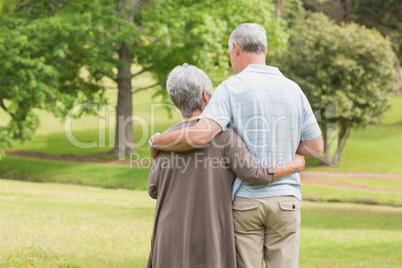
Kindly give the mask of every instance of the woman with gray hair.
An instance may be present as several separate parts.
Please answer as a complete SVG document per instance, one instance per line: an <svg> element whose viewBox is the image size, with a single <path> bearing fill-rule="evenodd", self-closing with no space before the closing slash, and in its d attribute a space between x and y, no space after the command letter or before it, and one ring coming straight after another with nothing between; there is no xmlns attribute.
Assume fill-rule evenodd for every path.
<svg viewBox="0 0 402 268"><path fill-rule="evenodd" d="M231 127L217 135L207 146L189 151L183 152L161 152L156 156L149 176L148 191L151 197L157 199L150 253L147 268L195 267L200 268L209 267L232 268L236 267L236 258L233 221L232 216L232 202L231 187L236 175L254 185L265 185L277 180L282 177L301 171L304 167L304 157L297 156L294 161L273 168L261 166L259 161L249 152L241 138ZM184 117L183 121L167 130L172 131L194 125L210 99L212 94L212 83L205 73L194 66L184 64L173 69L167 78L167 90L172 101L180 110Z"/></svg>

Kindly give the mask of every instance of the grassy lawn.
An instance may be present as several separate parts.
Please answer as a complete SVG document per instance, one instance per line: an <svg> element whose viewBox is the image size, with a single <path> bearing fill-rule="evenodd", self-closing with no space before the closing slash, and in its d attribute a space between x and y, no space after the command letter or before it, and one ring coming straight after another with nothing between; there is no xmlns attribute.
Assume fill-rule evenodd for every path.
<svg viewBox="0 0 402 268"><path fill-rule="evenodd" d="M108 190L100 188L54 184L43 184L0 180L0 223L0 267L144 267L148 256L154 209L155 202L147 196L146 191Z"/></svg>
<svg viewBox="0 0 402 268"><path fill-rule="evenodd" d="M402 256L400 250L402 240L400 224L402 215L402 210L384 207L378 207L363 205L337 204L315 204L304 201L302 209L301 249L300 258L300 267L326 267L330 268L337 267L399 267L402 260Z"/></svg>
<svg viewBox="0 0 402 268"><path fill-rule="evenodd" d="M67 185L0 180L0 262L1 267L144 267L148 257L155 202L144 191L128 190L116 190L73 185ZM398 267L402 261L400 250L402 246L402 231L400 227L402 208L379 207L360 205L326 203L320 204L303 201L302 209L302 228L300 262L300 267Z"/></svg>
<svg viewBox="0 0 402 268"><path fill-rule="evenodd" d="M147 189L147 185L150 168L133 166L131 169L129 165L115 165L95 163L82 163L62 161L43 160L31 158L15 157L9 156L0 161L0 172L3 178L15 180L22 180L36 182L52 182L59 183L76 184L101 187L110 188L120 188L144 190Z"/></svg>
<svg viewBox="0 0 402 268"><path fill-rule="evenodd" d="M131 168L127 165L115 165L95 163L83 163L43 160L10 156L0 161L0 172L4 178L15 180L22 180L36 182L48 182L73 184L102 187L107 188L121 188L141 190L146 190L149 171L150 169L146 167L138 167L134 166ZM398 189L402 190L402 182L389 179L367 179L345 178L326 178L322 180L336 183L335 184L326 186L305 184L303 180L302 195L304 199L309 200L339 202L365 203L397 206L402 208L402 194L398 193L381 192L382 189ZM358 189L346 189L341 186L337 186L336 182L346 183L352 185L363 186L366 188ZM379 190L380 192L371 191L371 187Z"/></svg>

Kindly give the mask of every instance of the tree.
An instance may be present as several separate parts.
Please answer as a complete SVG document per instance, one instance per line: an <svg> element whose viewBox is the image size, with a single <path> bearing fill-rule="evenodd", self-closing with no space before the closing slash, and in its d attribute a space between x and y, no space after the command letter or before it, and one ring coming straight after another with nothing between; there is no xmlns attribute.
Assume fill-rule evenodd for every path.
<svg viewBox="0 0 402 268"><path fill-rule="evenodd" d="M286 23L286 28L292 28L296 25L304 20L305 16L305 9L303 8L303 4L301 0L277 0L276 3L276 18L284 20Z"/></svg>
<svg viewBox="0 0 402 268"><path fill-rule="evenodd" d="M342 22L346 22L345 18L350 16L348 15L350 14L345 14L345 6L342 4L348 0L302 0L304 8L308 11L311 12L322 12L329 17L339 23Z"/></svg>
<svg viewBox="0 0 402 268"><path fill-rule="evenodd" d="M380 32L383 36L389 36L393 43L393 48L394 52L397 56L393 64L396 74L396 89L400 96L402 93L402 81L401 72L402 50L402 6L400 0L324 0L303 0L304 7L308 10L314 12L322 12L339 23L345 22L349 23L352 21L364 25L369 28L374 28Z"/></svg>
<svg viewBox="0 0 402 268"><path fill-rule="evenodd" d="M282 67L287 75L300 85L310 102L314 111L319 111L318 117L323 136L325 155L322 160L325 163L336 164L341 157L348 138L353 128L366 126L378 123L382 115L389 107L390 94L393 90L395 75L392 65L395 59L395 55L391 48L391 42L375 30L371 30L353 23L349 25L338 25L323 14L312 14L304 23L296 27L295 33L289 40L288 54L282 59ZM338 124L338 130L333 136L330 132L331 124ZM338 109L329 113L325 107L331 108L337 103Z"/></svg>
<svg viewBox="0 0 402 268"><path fill-rule="evenodd" d="M82 102L95 102L102 98L101 88L97 80L87 80L80 77L79 68L84 65L81 59L85 53L85 37L89 32L86 26L90 21L88 16L78 18L73 15L68 19L57 15L47 18L43 15L52 8L52 4L46 5L47 9L33 9L33 2L25 1L4 1L1 6L0 29L0 106L9 117L9 125L0 129L0 149L9 147L11 139L31 139L39 121L33 110L39 109L47 110L57 116L65 115L72 106ZM68 51L75 51L73 54Z"/></svg>
<svg viewBox="0 0 402 268"><path fill-rule="evenodd" d="M129 86L132 77L140 74L145 70L150 71L159 85L164 89L165 82L167 73L174 67L185 62L199 66L209 72L226 74L229 66L226 52L228 35L239 23L253 21L259 23L266 27L268 34L268 42L274 48L284 46L287 37L272 17L273 5L272 1L191 1L183 0L181 1L150 1L144 5L140 13L134 15L134 20L125 20L123 26L105 25L105 29L111 26L111 29L99 34L108 36L104 39L109 39L108 35L113 32L112 36L116 36L114 43L106 43L103 49L115 51L124 46L127 52L124 65L126 66L126 75L121 77L113 77L111 70L97 68L98 73L108 73L110 77L118 83L119 95L127 103L118 102L117 118L120 116L119 109L125 110L124 121L131 115L132 107ZM117 132L119 128L119 121L116 130L116 138L114 154L128 153L134 151L126 146ZM133 75L130 74L129 64L135 64L143 66L143 71ZM131 38L121 33L123 27L136 29L137 33ZM126 125L126 134L124 138L132 142L132 125ZM119 94L124 91L120 84L125 84L127 94ZM140 9L133 6L122 13ZM103 23L105 11L99 20ZM105 14L115 14L109 11ZM112 32L117 27L118 31ZM160 93L165 93L163 89Z"/></svg>
<svg viewBox="0 0 402 268"><path fill-rule="evenodd" d="M102 96L103 87L100 81L105 76L116 82L118 91L115 145L112 153L118 155L136 152L133 140L132 111L132 79L147 71L152 73L156 81L154 85L140 85L140 89L159 85L164 88L166 74L175 66L185 62L196 65L210 72L227 74L229 60L226 54L228 35L240 23L252 21L262 24L267 30L268 43L271 48L284 47L288 35L283 30L280 24L273 19L274 6L272 1L211 1L133 0L20 0L8 2L8 12L12 13L8 24L3 27L6 32L13 33L17 27L23 32L25 25L36 25L34 34L26 35L27 44L32 44L33 53L26 56L30 60L44 61L53 73L53 83L48 83L47 78L33 72L30 76L48 86L49 98L53 98L55 104L61 98L65 108L83 100L89 101L97 96ZM130 68L133 64L141 66L142 70L133 74ZM81 78L82 67L89 71L88 77ZM44 100L38 100L37 108L43 108ZM20 105L15 100L3 97L16 106ZM82 97L74 100L73 96L82 96L76 92L83 92ZM50 101L48 110L53 110L54 106ZM15 53L17 59L22 50ZM24 70L30 66L19 66ZM61 110L57 110L57 114L62 114ZM12 37L5 35L5 40ZM67 87L60 91L59 87ZM10 25L16 23L16 28ZM31 96L32 92L25 95ZM25 122L23 117L20 122Z"/></svg>
<svg viewBox="0 0 402 268"><path fill-rule="evenodd" d="M352 15L353 21L371 28L375 28L384 36L389 36L393 43L393 49L397 57L394 63L394 67L397 75L397 90L400 96L402 93L402 80L401 73L402 51L402 4L400 0L354 0L352 7Z"/></svg>

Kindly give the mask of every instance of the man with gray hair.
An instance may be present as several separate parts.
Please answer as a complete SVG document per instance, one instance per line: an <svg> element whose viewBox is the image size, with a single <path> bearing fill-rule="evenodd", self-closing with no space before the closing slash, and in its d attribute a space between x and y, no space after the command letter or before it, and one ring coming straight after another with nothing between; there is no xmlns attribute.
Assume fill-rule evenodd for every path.
<svg viewBox="0 0 402 268"><path fill-rule="evenodd" d="M219 85L209 103L199 118L199 122L193 126L180 131L154 135L151 139L153 149L169 151L183 151L206 144L218 133L225 130L229 123L242 137L250 151L265 165L278 165L291 161L296 153L304 156L319 157L323 149L321 133L307 98L297 84L283 76L277 67L267 66L265 62L267 47L265 29L258 24L246 23L237 27L230 36L228 52L233 69L236 74ZM266 186L253 186L237 177L232 187L234 224L235 228L237 267L262 268L264 260L267 267L298 267L300 236L301 183L299 174L295 173Z"/></svg>
<svg viewBox="0 0 402 268"><path fill-rule="evenodd" d="M295 160L285 166L263 167L257 159L247 150L246 146L237 133L229 127L228 130L217 135L209 145L199 149L178 153L161 152L155 159L149 176L148 191L150 196L157 199L154 227L151 242L151 250L147 268L187 267L208 268L212 267L231 268L236 267L236 255L231 200L231 186L237 175L249 183L256 185L266 185L300 170L304 168L304 158L300 156L295 156ZM194 125L211 97L212 83L204 72L194 66L184 64L173 69L167 80L167 90L171 99L184 116L184 120L167 131L172 131Z"/></svg>

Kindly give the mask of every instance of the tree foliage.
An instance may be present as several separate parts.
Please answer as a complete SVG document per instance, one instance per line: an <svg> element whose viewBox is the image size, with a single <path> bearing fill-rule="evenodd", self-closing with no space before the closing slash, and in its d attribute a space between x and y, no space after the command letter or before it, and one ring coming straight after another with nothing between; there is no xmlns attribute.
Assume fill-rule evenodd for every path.
<svg viewBox="0 0 402 268"><path fill-rule="evenodd" d="M97 102L102 96L101 87L98 80L88 80L81 77L80 68L85 65L84 60L86 54L85 49L86 45L83 41L89 33L87 25L91 21L88 16L80 17L72 16L68 18L55 14L51 18L43 16L44 11L36 13L37 9L30 8L30 1L4 1L1 6L0 29L0 107L9 115L9 124L1 129L0 136L0 149L9 146L11 138L23 140L32 138L39 121L33 109L41 109L51 112L57 116L65 115L72 106L82 102ZM2 118L3 123L6 118Z"/></svg>
<svg viewBox="0 0 402 268"><path fill-rule="evenodd" d="M352 2L353 20L358 23L366 26L370 28L375 28L385 36L389 36L394 43L397 50L398 57L400 62L402 62L402 4L400 0L381 0L383 1L375 0L356 0Z"/></svg>
<svg viewBox="0 0 402 268"><path fill-rule="evenodd" d="M380 33L355 24L338 25L322 14L312 14L305 22L297 27L294 34L290 39L286 57L282 61L282 67L287 75L301 86L315 111L320 110L319 123L323 133L325 152L334 151L333 155L326 154L325 163L336 163L341 156L351 130L356 127L362 127L378 123L382 115L389 107L390 94L394 88L395 74L392 66L395 59L395 55L392 50L390 41L382 37ZM337 102L338 106L337 114L326 114L324 107ZM339 127L338 135L331 136L327 127L332 123L337 123ZM331 145L331 138L338 139L337 143Z"/></svg>
<svg viewBox="0 0 402 268"><path fill-rule="evenodd" d="M247 22L253 22L261 24L267 30L268 46L273 49L285 47L288 36L280 23L274 19L274 6L273 1L262 1L258 0L248 1L234 1L230 0L218 1L209 0L205 1L193 1L183 0L181 1L153 1L147 6L142 14L142 18L148 17L153 19L144 21L144 25L151 31L148 35L149 42L155 39L159 42L153 42L152 51L147 53L147 61L156 63L153 72L161 85L165 82L167 73L176 65L186 62L201 67L214 78L217 72L221 74L221 79L226 77L230 68L227 54L228 40L230 34L239 24Z"/></svg>
<svg viewBox="0 0 402 268"><path fill-rule="evenodd" d="M402 4L400 0L348 0L350 7L350 16L353 22L358 23L367 27L376 29L385 36L389 36L394 43L397 49L397 53L400 61L402 61ZM302 0L305 8L313 12L322 12L331 18L338 22L344 22L345 12L342 5L344 0Z"/></svg>
<svg viewBox="0 0 402 268"><path fill-rule="evenodd" d="M33 112L35 108L47 110L58 116L65 116L70 108L81 102L97 102L102 98L104 90L101 79L106 76L116 83L118 90L116 130L116 141L113 153L120 154L135 152L135 148L128 146L126 142L133 144L133 130L132 123L125 124L132 114L132 78L150 71L163 92L167 73L175 66L187 62L204 69L218 80L229 71L229 60L226 54L228 35L240 23L253 21L266 27L270 49L284 47L288 36L282 28L282 24L274 19L274 5L272 1L255 0L191 1L155 0L151 1L141 0L4 0L1 7L0 44L0 98L3 108L10 116L9 127L1 129L2 137L25 139L32 136L38 122ZM138 73L132 73L131 64L143 67ZM138 85L137 89L154 85ZM83 77L83 68L89 73Z"/></svg>
<svg viewBox="0 0 402 268"><path fill-rule="evenodd" d="M393 43L393 50L398 57L394 64L394 66L397 76L397 88L399 95L402 95L402 74L401 70L402 54L402 2L399 0L356 0L352 2L352 10L353 12L352 17L354 21L370 28L375 28L385 36L389 36Z"/></svg>
<svg viewBox="0 0 402 268"><path fill-rule="evenodd" d="M305 8L311 12L322 12L339 23L344 22L348 23L352 21L359 24L364 25L369 28L374 28L380 32L383 36L388 36L393 43L393 49L397 57L394 63L393 63L397 78L396 83L396 88L400 95L402 95L402 76L401 72L402 52L402 4L400 0L302 0Z"/></svg>
<svg viewBox="0 0 402 268"><path fill-rule="evenodd" d="M281 2L283 4L279 5L282 7L280 19L283 19L286 23L287 28L292 28L303 21L304 21L306 12L303 6L303 4L301 0L277 0L277 2Z"/></svg>

